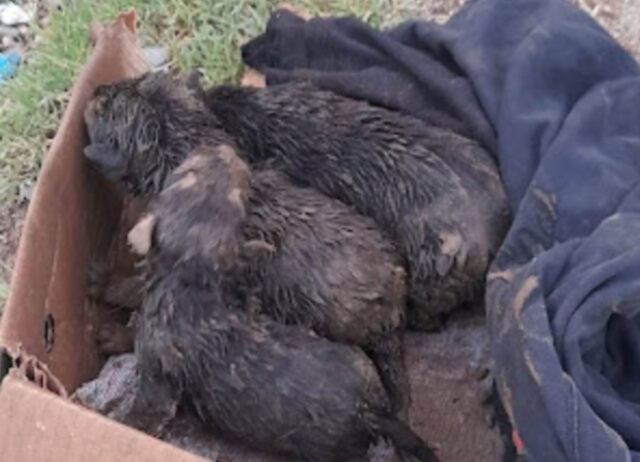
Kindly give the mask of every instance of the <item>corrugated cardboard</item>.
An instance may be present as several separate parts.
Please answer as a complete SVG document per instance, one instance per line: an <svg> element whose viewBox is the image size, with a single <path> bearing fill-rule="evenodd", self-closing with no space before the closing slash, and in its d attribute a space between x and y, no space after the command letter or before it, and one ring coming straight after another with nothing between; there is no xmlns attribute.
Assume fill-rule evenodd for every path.
<svg viewBox="0 0 640 462"><path fill-rule="evenodd" d="M76 80L69 105L51 149L46 157L28 213L20 245L9 297L0 329L0 380L5 376L0 385L0 462L103 462L152 461L198 462L198 458L71 403L66 397L82 383L95 377L102 364L94 343L94 329L105 310L95 307L85 299L85 271L88 261L105 257L110 265L119 269L130 267L132 257L127 252L126 233L137 219L139 208L123 200L124 194L103 180L85 161L82 150L86 142L82 117L87 100L97 85L135 76L148 69L136 44L134 13L122 14L112 25L91 29L95 51ZM483 423L486 419L484 407L478 405L484 392L476 377L488 363L488 344L481 312L459 321L458 328L437 334L411 334L407 340L407 358L413 398L411 417L415 430L429 441L439 445L444 460L473 461L500 460L503 449L499 432ZM245 85L263 86L264 77L251 71L242 81ZM259 460L236 456L226 460ZM461 429L460 421L468 422Z"/></svg>
<svg viewBox="0 0 640 462"><path fill-rule="evenodd" d="M185 462L203 462L203 459L191 455L169 445L96 414L82 409L61 398L26 381L17 374L10 374L3 382L0 394L0 459L4 462L160 462L168 461Z"/></svg>
<svg viewBox="0 0 640 462"><path fill-rule="evenodd" d="M201 459L79 407L66 400L67 392L96 375L101 364L94 341L94 328L98 311L85 298L85 269L90 259L105 257L126 264L128 260L123 243L127 223L135 218L135 209L124 203L122 194L90 168L81 152L86 142L83 114L86 104L96 86L141 74L147 67L136 44L135 12L120 15L112 25L92 27L91 36L95 48L88 62L76 80L70 101L52 146L45 159L28 212L19 248L9 296L0 328L0 347L3 351L0 367L0 374L6 374L7 366L16 365L0 384L0 458L3 462L170 461L196 462Z"/></svg>

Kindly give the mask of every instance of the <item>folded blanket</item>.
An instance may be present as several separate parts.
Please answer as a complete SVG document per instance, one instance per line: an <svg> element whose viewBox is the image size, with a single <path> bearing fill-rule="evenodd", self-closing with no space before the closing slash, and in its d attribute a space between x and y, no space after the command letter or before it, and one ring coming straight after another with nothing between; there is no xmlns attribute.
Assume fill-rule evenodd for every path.
<svg viewBox="0 0 640 462"><path fill-rule="evenodd" d="M635 60L589 17L564 0L472 0L445 25L410 21L388 31L376 31L354 19L316 19L305 22L288 12L274 13L264 34L243 47L243 58L248 65L265 72L268 84L304 79L326 89L405 112L480 140L496 157L515 219L488 277L486 302L493 343L494 371L502 400L524 443L529 458L538 461L640 461L640 165L640 73Z"/></svg>

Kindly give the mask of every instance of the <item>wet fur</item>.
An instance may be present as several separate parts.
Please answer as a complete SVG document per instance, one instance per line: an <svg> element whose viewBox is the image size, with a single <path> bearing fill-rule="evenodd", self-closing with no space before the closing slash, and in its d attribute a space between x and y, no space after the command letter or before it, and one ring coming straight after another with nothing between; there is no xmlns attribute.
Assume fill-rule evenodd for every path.
<svg viewBox="0 0 640 462"><path fill-rule="evenodd" d="M84 153L107 177L125 182L134 194L145 195L159 190L166 174L197 145L235 144L250 163L257 168L269 167L282 171L300 185L312 187L351 206L360 213L371 218L396 243L408 270L408 317L410 326L427 329L437 326L438 317L481 294L488 265L507 229L509 218L505 196L495 164L488 154L478 143L441 128L425 125L424 121L317 89L309 84L289 84L262 89L223 87L203 91L195 80L171 78L161 72L100 89L85 114L91 142Z"/></svg>
<svg viewBox="0 0 640 462"><path fill-rule="evenodd" d="M404 271L401 261L390 242L382 236L371 220L359 215L338 201L331 200L311 189L296 187L281 173L269 170L254 172L252 179L252 191L248 204L247 220L243 230L246 243L244 253L247 257L249 286L260 286L265 307L262 311L283 322L311 327L323 335L350 343L366 344L373 336L394 330L402 325L405 298Z"/></svg>
<svg viewBox="0 0 640 462"><path fill-rule="evenodd" d="M219 122L209 114L206 108L198 98L200 91L191 76L151 73L138 78L98 87L87 107L84 116L90 143L85 149L85 155L93 166L109 179L115 182L123 182L131 193L146 200L160 191L168 174L183 160L189 152L200 144L215 146L221 144L233 145L233 141L221 129Z"/></svg>
<svg viewBox="0 0 640 462"><path fill-rule="evenodd" d="M404 325L405 297L405 272L393 246L377 229L373 221L358 214L340 202L330 199L309 188L296 187L281 173L271 170L255 171L252 177L252 192L247 206L248 214L243 231L245 242L242 254L245 262L242 278L247 287L246 293L258 304L253 309L285 324L305 326L330 339L362 346L374 360L391 395L395 410L406 416L411 399L405 367L401 329Z"/></svg>
<svg viewBox="0 0 640 462"><path fill-rule="evenodd" d="M170 177L165 189L152 201L150 212L155 218L148 260L149 269L147 286L136 335L136 353L139 365L140 385L130 423L146 430L158 430L158 425L172 417L180 399L189 399L202 419L228 438L237 439L254 447L315 462L361 460L377 435L388 437L403 450L408 450L422 460L435 461L435 455L403 424L392 417L389 402L374 366L360 349L322 339L302 327L281 325L267 318L237 309L230 276L241 262L242 234L249 191L248 172L218 149L213 152L199 150L188 158Z"/></svg>
<svg viewBox="0 0 640 462"><path fill-rule="evenodd" d="M360 215L345 205L308 188L295 187L284 175L275 171L257 171L254 175L242 250L245 271L237 277L237 296L246 298L246 305L281 322L309 327L330 339L363 346L379 366L385 385L391 394L394 408L405 417L410 401L400 330L404 325L406 275L395 249L377 229L373 221ZM113 181L123 181L134 195L151 197L163 189L167 175L196 146L215 146L223 142L232 150L233 143L214 116L206 110L195 85L187 79L166 74L150 74L145 77L100 88L85 113L91 143L85 151L92 163ZM216 254L199 244L182 251L191 255ZM197 217L202 221L224 220L216 210L205 210L209 217ZM177 227L194 219L183 209ZM242 161L234 159L234 168L247 169ZM213 192L199 187L185 193L185 197L197 191ZM208 236L191 228L191 233ZM170 188L181 187L175 183Z"/></svg>
<svg viewBox="0 0 640 462"><path fill-rule="evenodd" d="M372 218L397 244L406 261L409 279L410 322L414 327L431 328L437 318L477 296L482 289L487 268L506 231L509 219L506 200L496 166L488 154L478 143L441 128L426 125L424 121L320 90L308 84L287 84L262 89L227 87L212 88L206 95L207 105L253 166L268 166L282 171L299 184L313 187L325 194L352 206L359 212Z"/></svg>
<svg viewBox="0 0 640 462"><path fill-rule="evenodd" d="M410 404L410 392L404 360L402 329L404 325L405 273L392 245L380 234L370 220L356 214L342 203L327 198L313 190L293 186L284 175L275 171L259 171L252 176L250 192L240 187L241 196L250 195L239 206L246 210L246 220L242 228L243 241L238 250L241 263L234 271L233 289L240 304L252 313L265 314L280 323L307 327L332 340L362 346L378 367L384 384L389 392L394 411L406 418ZM214 163L200 157L198 162L188 158L185 163L193 166L181 181L168 186L169 190L187 187L184 199L191 195L191 203L197 195L226 194L221 190L213 192L199 183L201 178L216 177L216 169L232 167L223 163ZM113 342L107 341L109 333L120 332L115 326L107 325L99 333L100 342L111 352ZM117 280L104 293L114 293L126 285L131 280ZM246 175L244 163L235 156L236 174ZM193 217L184 214L174 226L193 221ZM199 220L217 222L218 216L207 216L204 210L205 217ZM198 235L207 236L213 229L204 228ZM124 293L121 300L131 302ZM195 178L191 186L187 178ZM194 255L193 249L185 250ZM209 151L202 147L201 153Z"/></svg>

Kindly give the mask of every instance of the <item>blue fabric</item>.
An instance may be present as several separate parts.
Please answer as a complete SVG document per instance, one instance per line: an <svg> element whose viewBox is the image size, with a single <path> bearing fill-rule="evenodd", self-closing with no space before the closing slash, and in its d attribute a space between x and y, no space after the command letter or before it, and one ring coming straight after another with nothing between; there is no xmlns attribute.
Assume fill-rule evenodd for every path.
<svg viewBox="0 0 640 462"><path fill-rule="evenodd" d="M264 34L243 47L243 56L246 63L267 73L268 84L303 78L327 89L406 112L477 138L495 154L514 215L513 224L487 278L487 312L494 343L495 376L502 399L524 443L530 460L543 462L566 461L640 461L640 75L637 64L598 24L564 0L476 0L470 2L445 25L413 21L384 32L374 30L353 19L321 19L305 23L284 11L273 15Z"/></svg>

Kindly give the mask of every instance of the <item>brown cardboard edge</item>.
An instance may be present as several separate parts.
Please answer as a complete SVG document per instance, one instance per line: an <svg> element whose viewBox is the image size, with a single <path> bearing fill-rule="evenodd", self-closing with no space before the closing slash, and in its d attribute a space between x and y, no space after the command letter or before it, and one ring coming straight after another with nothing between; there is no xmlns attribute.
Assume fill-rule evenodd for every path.
<svg viewBox="0 0 640 462"><path fill-rule="evenodd" d="M140 74L149 70L136 43L135 28L136 14L131 10L120 14L113 23L103 26L92 25L91 33L96 45L87 62L75 80L70 100L50 149L45 158L27 215L19 246L9 294L0 326L0 348L15 359L22 353L33 358L32 362L47 366L69 391L96 374L100 364L93 338L94 310L85 298L85 267L90 258L107 254L122 214L122 196L86 164L82 152L85 142L83 115L86 104L96 86ZM47 344L47 320L56 328L50 330L52 345Z"/></svg>
<svg viewBox="0 0 640 462"><path fill-rule="evenodd" d="M12 371L4 380L0 390L0 459L9 462L114 462L156 462L160 461L183 462L204 462L204 459L183 451L168 444L106 418L96 413L72 404L63 398L47 392L21 378L17 371Z"/></svg>
<svg viewBox="0 0 640 462"><path fill-rule="evenodd" d="M20 243L9 296L0 329L0 460L11 462L108 462L151 461L202 462L201 458L104 417L67 400L67 389L72 390L81 382L94 376L100 364L96 355L88 307L85 298L84 263L97 253L119 259L118 233L133 212L120 193L89 168L82 154L85 139L82 115L87 101L97 85L141 74L148 69L136 44L134 10L122 14L110 25L92 25L91 33L95 48L74 83L71 98L51 148L45 158L28 212ZM58 321L48 334L44 323L53 312ZM58 339L47 347L46 336Z"/></svg>

